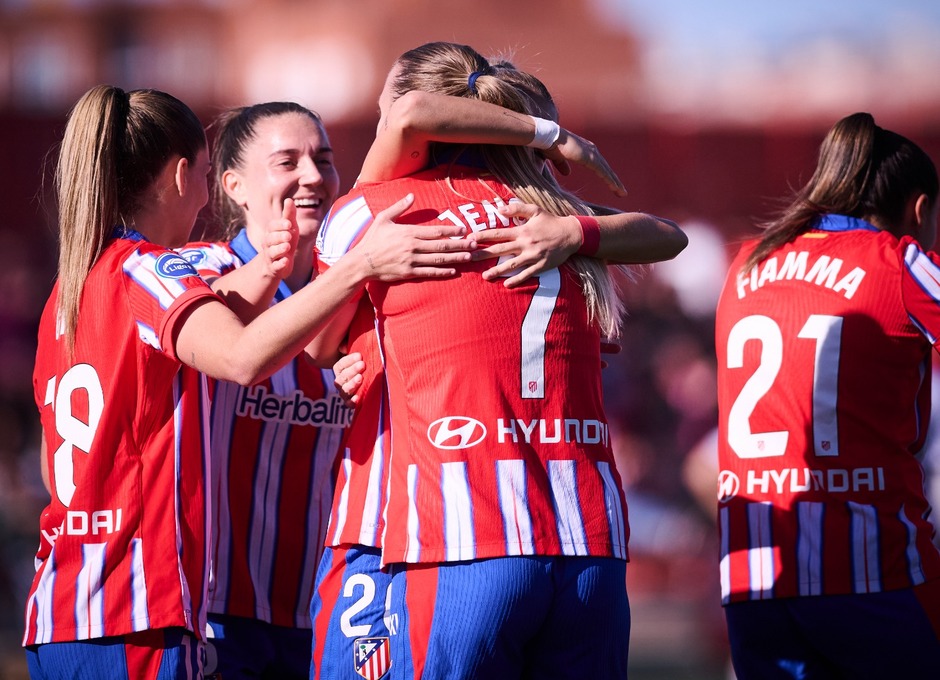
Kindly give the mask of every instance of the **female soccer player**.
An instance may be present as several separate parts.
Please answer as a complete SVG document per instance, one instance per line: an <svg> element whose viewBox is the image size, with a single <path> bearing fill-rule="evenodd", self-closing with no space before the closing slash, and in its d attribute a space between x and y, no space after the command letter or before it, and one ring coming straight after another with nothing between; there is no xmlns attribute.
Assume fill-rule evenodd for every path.
<svg viewBox="0 0 940 680"><path fill-rule="evenodd" d="M940 265L933 251L938 215L938 176L932 160L911 140L877 126L871 114L857 113L836 122L823 141L814 175L758 239L745 245L733 263L718 305L716 333L718 362L720 578L734 666L740 680L788 678L940 678L940 554L934 544L918 454L927 431L930 402L931 350L940 335Z"/></svg>
<svg viewBox="0 0 940 680"><path fill-rule="evenodd" d="M203 127L190 109L172 96L156 91L97 86L85 94L71 111L60 150L56 179L60 235L59 277L42 316L34 375L34 391L42 422L43 464L53 498L42 516L37 571L27 602L25 644L32 677L190 677L202 672L199 642L204 635L208 563L208 466L205 375L246 385L267 377L302 350L338 308L361 292L364 282L374 277L452 276L451 264L468 259L461 241L425 239L459 235L463 230L453 227L388 232L389 221L412 202L408 196L382 215L383 233L285 302L265 311L247 326L200 280L191 264L166 247L183 245L208 195L209 158ZM288 258L295 233L275 237L274 259Z"/></svg>
<svg viewBox="0 0 940 680"><path fill-rule="evenodd" d="M511 288L484 282L479 264L461 273L452 290L435 289L429 281L413 288L414 299L400 299L401 289L369 289L377 314L391 402L391 477L383 543L384 561L409 564L394 575L386 625L392 637L370 634L366 625L354 648L357 662L374 674L391 666L391 673L430 677L514 677L550 666L557 670L561 656L578 649L592 659L575 669L570 656L560 665L574 674L625 670L629 619L622 560L626 557L625 510L606 442L599 398L599 326L613 333L617 312L603 263L583 262L587 285L567 268L546 273L554 294L544 297L539 284ZM513 191L486 171L484 156L473 154L472 167L436 156L443 163L397 183L365 183L368 158L356 190L338 202L320 237L322 259L328 263L370 226L371 216L389 192L410 185L419 190L421 208L409 218L418 222L442 220L466 221L472 230L510 224L513 208L501 213L498 205L514 200ZM380 100L382 114L375 149L401 93L460 82L462 89L441 90L500 103L525 119L526 96L496 76L484 59L464 46L436 42L405 54L392 70ZM515 192L563 216L576 208L542 172L543 161L526 148L493 147L491 163L514 182ZM507 443L494 421L498 404L501 416L519 415L531 434L538 424L525 416L557 409L573 415L567 435L546 434L553 441ZM349 474L358 471L380 480L387 459L349 449L334 516L345 522L362 507ZM583 577L589 605L549 595L534 573L551 573L571 585ZM572 473L583 481L582 497L589 513L574 521L574 506L550 509ZM353 575L344 593L361 595L345 612L340 623L349 624L376 593L362 573ZM519 323L544 339L534 322L553 340L547 343L512 338ZM532 376L526 381L511 366L523 347ZM555 489L547 478L551 454L565 470ZM467 599L437 589L437 579L458 582ZM556 613L526 609L538 601L555 601ZM359 536L375 531L375 515L368 511ZM597 229L594 221L569 219L577 231ZM317 595L327 602L337 591L321 582ZM599 637L585 630L585 618L604 628ZM466 605L485 590L490 594L479 608ZM573 423L590 421L585 442ZM499 479L506 483L501 506L495 501ZM594 289L590 313L581 286ZM556 634L567 638L567 652L550 639ZM552 380L543 381L539 370L551 363ZM522 525L503 526L504 510ZM525 311L533 293L536 301L531 318ZM524 627L504 616L532 619ZM571 352L555 344L565 335ZM596 231L587 247L597 251ZM331 655L328 632L323 659ZM565 554L582 556L578 560L556 559ZM434 611L434 630L424 628ZM558 523L544 523L557 510ZM517 165L497 165L508 158Z"/></svg>

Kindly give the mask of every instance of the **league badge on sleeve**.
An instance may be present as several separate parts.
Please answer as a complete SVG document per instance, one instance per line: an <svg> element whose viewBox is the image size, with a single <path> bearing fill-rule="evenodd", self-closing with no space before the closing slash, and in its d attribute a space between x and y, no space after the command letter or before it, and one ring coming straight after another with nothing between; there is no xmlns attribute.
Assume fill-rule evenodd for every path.
<svg viewBox="0 0 940 680"><path fill-rule="evenodd" d="M173 253L163 253L157 258L155 270L158 275L165 278L180 279L192 276L198 276L196 270L188 261L177 254Z"/></svg>
<svg viewBox="0 0 940 680"><path fill-rule="evenodd" d="M357 673L367 680L379 680L387 674L391 664L389 638L385 637L371 637L369 638L359 638L354 641L354 665Z"/></svg>

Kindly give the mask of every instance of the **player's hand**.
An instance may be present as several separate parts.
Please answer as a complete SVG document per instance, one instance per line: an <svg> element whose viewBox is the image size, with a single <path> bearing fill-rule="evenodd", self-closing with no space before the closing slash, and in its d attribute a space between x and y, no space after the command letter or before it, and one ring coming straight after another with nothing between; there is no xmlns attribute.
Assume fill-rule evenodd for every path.
<svg viewBox="0 0 940 680"><path fill-rule="evenodd" d="M483 279L490 281L506 276L504 285L509 288L518 286L530 278L560 265L578 250L581 242L581 232L579 222L570 216L559 217L546 212L538 206L514 201L499 208L500 213L513 219L517 226L479 231L469 235L468 240L477 244L478 248L472 253L475 260L497 257L501 258L497 264L483 272Z"/></svg>
<svg viewBox="0 0 940 680"><path fill-rule="evenodd" d="M267 225L260 254L263 258L268 272L271 276L281 279L286 278L292 270L299 240L299 231L296 220L296 208L292 199L284 199L281 217L271 220Z"/></svg>
<svg viewBox="0 0 940 680"><path fill-rule="evenodd" d="M464 227L453 225L414 225L394 222L411 207L414 197L410 194L377 215L362 240L350 252L362 258L365 269L365 278L389 282L416 277L443 278L453 276L456 272L455 265L470 262L473 243L462 238L466 231Z"/></svg>
<svg viewBox="0 0 940 680"><path fill-rule="evenodd" d="M359 353L351 353L340 358L333 366L334 376L334 384L346 404L354 407L359 401L360 396L358 392L363 383L363 374L365 370L365 364Z"/></svg>
<svg viewBox="0 0 940 680"><path fill-rule="evenodd" d="M570 173L569 163L577 163L590 169L604 181L615 195L622 197L627 195L627 190L619 178L602 155L595 144L561 127L558 140L555 145L541 153L552 162L555 167L561 174L566 175Z"/></svg>

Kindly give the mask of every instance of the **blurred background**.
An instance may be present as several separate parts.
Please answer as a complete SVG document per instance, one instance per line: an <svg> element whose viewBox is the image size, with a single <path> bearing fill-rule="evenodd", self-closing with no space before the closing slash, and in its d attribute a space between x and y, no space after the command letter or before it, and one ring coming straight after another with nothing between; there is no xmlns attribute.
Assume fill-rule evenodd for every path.
<svg viewBox="0 0 940 680"><path fill-rule="evenodd" d="M443 0L0 0L0 679L23 677L21 612L32 573L39 514L48 499L39 478L37 420L30 387L36 324L54 277L56 238L49 193L49 168L70 105L96 83L164 89L189 103L207 124L224 107L270 100L295 100L320 112L326 124L345 189L349 189L374 134L379 91L392 61L405 50L434 39L468 43L484 54L505 56L542 79L556 97L562 124L596 143L630 190L628 198L615 199L591 176L576 169L563 183L590 200L674 218L690 236L689 249L630 288L622 352L612 357L604 375L609 419L630 508L632 532L628 585L633 611L631 674L634 679L730 679L718 592L713 429L716 425L713 311L731 252L778 205L775 201L809 178L821 138L835 120L855 111L870 111L878 123L908 136L940 160L940 4L934 0L798 0L770 3L751 0L479 0L458 3ZM210 230L210 215L196 229Z"/></svg>

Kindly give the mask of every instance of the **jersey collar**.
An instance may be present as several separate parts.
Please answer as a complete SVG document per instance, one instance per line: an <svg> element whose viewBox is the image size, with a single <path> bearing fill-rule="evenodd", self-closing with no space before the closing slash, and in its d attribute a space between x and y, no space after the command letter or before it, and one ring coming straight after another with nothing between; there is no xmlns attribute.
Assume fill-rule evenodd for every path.
<svg viewBox="0 0 940 680"><path fill-rule="evenodd" d="M247 232L244 227L230 242L230 246L232 250L240 259L244 263L248 262L259 254L258 253L247 237ZM275 294L275 300L280 301L285 299L291 295L291 291L283 280L278 283L278 288Z"/></svg>
<svg viewBox="0 0 940 680"><path fill-rule="evenodd" d="M841 232L857 230L878 231L882 231L870 223L861 219L839 214L823 214L812 227L817 230L836 232Z"/></svg>

